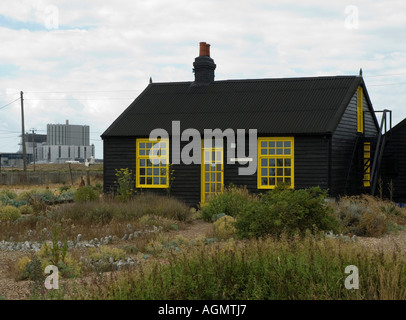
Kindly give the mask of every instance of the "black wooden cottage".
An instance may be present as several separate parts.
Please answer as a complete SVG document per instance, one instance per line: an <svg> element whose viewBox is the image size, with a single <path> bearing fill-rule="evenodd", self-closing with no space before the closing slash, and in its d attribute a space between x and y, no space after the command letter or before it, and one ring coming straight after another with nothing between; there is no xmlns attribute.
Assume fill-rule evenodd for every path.
<svg viewBox="0 0 406 320"><path fill-rule="evenodd" d="M399 203L406 203L406 119L403 120L385 134L384 149L381 170L381 174L382 180L379 181L376 194L382 193L385 197L390 198Z"/></svg>
<svg viewBox="0 0 406 320"><path fill-rule="evenodd" d="M171 194L191 205L195 205L229 184L246 186L251 192L258 193L271 189L282 182L296 189L317 186L328 190L331 196L369 192L371 172L371 160L373 156L379 127L362 75L231 80L214 81L215 64L210 55L209 45L203 42L200 46L200 55L195 59L194 66L195 80L185 82L151 83L110 126L102 135L104 146L104 191L108 192L115 189L115 169L128 168L134 172L136 188L165 194L169 187ZM250 129L257 129L256 157L250 158L247 147L244 159L236 159L234 164L228 162L233 155L229 155L226 140L223 148L203 149L201 153L201 163L182 163L172 165L174 181L169 171L169 165L180 154L172 151L171 144L179 139L179 132L172 133L173 121L180 123L181 131L191 128L203 136L204 129L231 129L235 132L244 129L247 136ZM154 144L147 140L151 132L158 128L166 130L170 136L168 140L163 139L156 145L162 160L157 164L147 156ZM256 161L256 172L251 175L240 175L238 169L249 165L250 161ZM188 145L189 141L180 141L181 149ZM243 165L237 160L246 160L248 164Z"/></svg>

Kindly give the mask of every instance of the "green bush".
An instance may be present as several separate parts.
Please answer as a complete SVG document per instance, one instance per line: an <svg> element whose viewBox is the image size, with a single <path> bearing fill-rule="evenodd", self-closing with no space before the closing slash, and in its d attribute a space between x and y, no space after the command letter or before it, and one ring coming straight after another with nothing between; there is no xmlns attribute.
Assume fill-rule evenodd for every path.
<svg viewBox="0 0 406 320"><path fill-rule="evenodd" d="M338 226L338 222L332 214L332 208L326 203L327 192L322 190L318 187L308 189L292 190L284 188L277 188L261 196L259 201L252 210L245 211L238 216L236 223L237 232L239 236L244 238L255 237L262 237L268 235L273 235L280 236L281 234L292 235L297 234L304 235L307 230L313 232L319 230L329 230L336 231Z"/></svg>
<svg viewBox="0 0 406 320"><path fill-rule="evenodd" d="M223 193L219 194L212 198L206 203L201 206L202 218L207 221L213 221L215 216L221 214L230 216L235 217L244 212L251 211L253 206L256 202L256 197L250 194L246 188L238 188L234 186L229 186L231 187L226 188Z"/></svg>
<svg viewBox="0 0 406 320"><path fill-rule="evenodd" d="M8 205L10 200L14 199L18 196L17 195L14 191L5 189L0 191L0 205Z"/></svg>
<svg viewBox="0 0 406 320"><path fill-rule="evenodd" d="M362 195L364 196L344 197L334 205L334 213L339 221L342 233L347 233L354 234L358 236L366 236L377 237L381 236L389 231L389 217L392 215L400 215L395 209L397 208L392 209L382 201L370 196Z"/></svg>
<svg viewBox="0 0 406 320"><path fill-rule="evenodd" d="M21 217L21 214L19 209L13 206L7 205L8 206L0 207L0 221L14 221Z"/></svg>
<svg viewBox="0 0 406 320"><path fill-rule="evenodd" d="M98 199L98 194L94 188L90 186L85 186L78 188L74 193L74 194L73 198L75 202L82 202L93 201Z"/></svg>
<svg viewBox="0 0 406 320"><path fill-rule="evenodd" d="M19 207L20 212L22 215L26 215L33 214L34 212L33 208L31 206L27 205L21 205L23 206Z"/></svg>
<svg viewBox="0 0 406 320"><path fill-rule="evenodd" d="M236 219L230 216L225 215L217 220L213 223L214 233L215 237L222 240L230 239L236 235L236 231L235 224Z"/></svg>

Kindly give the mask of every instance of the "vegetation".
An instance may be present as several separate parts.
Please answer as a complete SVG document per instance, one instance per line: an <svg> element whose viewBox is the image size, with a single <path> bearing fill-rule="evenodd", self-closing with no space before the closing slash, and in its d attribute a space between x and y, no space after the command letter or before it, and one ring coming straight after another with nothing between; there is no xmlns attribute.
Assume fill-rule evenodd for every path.
<svg viewBox="0 0 406 320"><path fill-rule="evenodd" d="M399 250L372 250L344 237L330 237L328 233L376 237L402 230L406 222L406 211L393 203L369 196L347 197L328 202L327 193L319 188L296 190L278 188L259 195L250 194L245 188L227 187L224 192L213 197L196 211L170 196L160 196L150 193L137 194L126 197L115 197L100 194L100 187L85 186L76 189L64 186L55 190L43 189L28 190L18 193L7 190L0 191L0 241L38 241L42 243L39 252L22 255L10 262L8 271L17 281L32 280L31 299L216 299L220 300L263 299L406 299L406 254ZM44 291L43 286L45 265L57 265L64 285L58 290ZM75 241L80 233L82 241L114 235L117 241L92 248L68 248L68 241ZM203 219L211 224L211 231L192 237L182 235L182 229L193 219ZM345 289L345 267L355 265L359 270L359 290ZM131 185L122 180L121 196L126 195ZM127 267L118 272L117 263L127 263ZM130 175L123 172L123 180Z"/></svg>

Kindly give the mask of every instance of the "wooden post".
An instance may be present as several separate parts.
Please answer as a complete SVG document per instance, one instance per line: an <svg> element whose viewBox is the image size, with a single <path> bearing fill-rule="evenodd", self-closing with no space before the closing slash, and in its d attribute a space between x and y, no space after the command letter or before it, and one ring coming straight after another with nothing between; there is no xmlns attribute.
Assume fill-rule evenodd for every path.
<svg viewBox="0 0 406 320"><path fill-rule="evenodd" d="M89 186L90 186L90 174L89 170L87 170L86 175L86 185Z"/></svg>
<svg viewBox="0 0 406 320"><path fill-rule="evenodd" d="M73 185L73 179L71 167L71 163L69 163L69 167L71 182L72 187Z"/></svg>
<svg viewBox="0 0 406 320"><path fill-rule="evenodd" d="M26 153L25 134L24 115L23 95L23 91L20 92L21 107L21 111L22 129L22 144L23 158L24 172L28 171L27 170L27 164Z"/></svg>

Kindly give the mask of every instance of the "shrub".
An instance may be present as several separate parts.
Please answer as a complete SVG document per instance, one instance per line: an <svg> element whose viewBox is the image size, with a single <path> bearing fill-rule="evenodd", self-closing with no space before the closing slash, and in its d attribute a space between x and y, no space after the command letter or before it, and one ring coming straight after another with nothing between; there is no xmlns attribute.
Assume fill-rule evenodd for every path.
<svg viewBox="0 0 406 320"><path fill-rule="evenodd" d="M32 207L28 205L21 205L23 206L19 207L20 213L23 215L29 215L34 213L34 211Z"/></svg>
<svg viewBox="0 0 406 320"><path fill-rule="evenodd" d="M1 190L0 193L0 205L8 205L10 200L14 199L18 196L17 195L14 191L5 189L7 190Z"/></svg>
<svg viewBox="0 0 406 320"><path fill-rule="evenodd" d="M358 236L381 236L389 231L388 226L389 221L387 212L397 212L390 209L382 202L372 197L363 195L363 196L346 197L342 198L339 202L334 205L334 212L340 224L341 230L344 233L354 234Z"/></svg>
<svg viewBox="0 0 406 320"><path fill-rule="evenodd" d="M213 216L218 214L222 214L234 217L238 216L239 214L247 211L251 211L253 205L256 201L256 197L250 194L246 188L238 188L232 185L225 189L223 193L217 195L209 200L208 203L202 205L201 209L202 213L202 218L207 221L212 221Z"/></svg>
<svg viewBox="0 0 406 320"><path fill-rule="evenodd" d="M21 217L21 214L19 209L13 206L7 205L8 206L0 207L0 221L14 221Z"/></svg>
<svg viewBox="0 0 406 320"><path fill-rule="evenodd" d="M119 170L117 168L116 171L115 176L117 177L117 181L114 182L117 184L117 190L118 194L116 197L117 199L123 201L129 201L134 192L133 185L134 185L133 180L133 175L132 171L127 168L123 168Z"/></svg>
<svg viewBox="0 0 406 320"><path fill-rule="evenodd" d="M230 216L225 215L216 221L215 221L213 225L214 231L215 236L219 239L224 240L229 239L235 236L237 231L235 227L235 223L236 219Z"/></svg>
<svg viewBox="0 0 406 320"><path fill-rule="evenodd" d="M319 230L328 230L337 231L338 222L332 214L332 209L326 202L327 193L318 187L308 189L292 190L284 188L277 188L262 195L253 210L245 211L239 215L236 224L238 235L244 238L249 237L261 237L269 234L279 236L283 233L288 235L292 235L298 233L302 235L308 230L312 232Z"/></svg>
<svg viewBox="0 0 406 320"><path fill-rule="evenodd" d="M75 202L82 202L93 201L98 199L98 194L94 189L93 187L89 186L85 186L78 188L74 193L74 194L73 198Z"/></svg>

